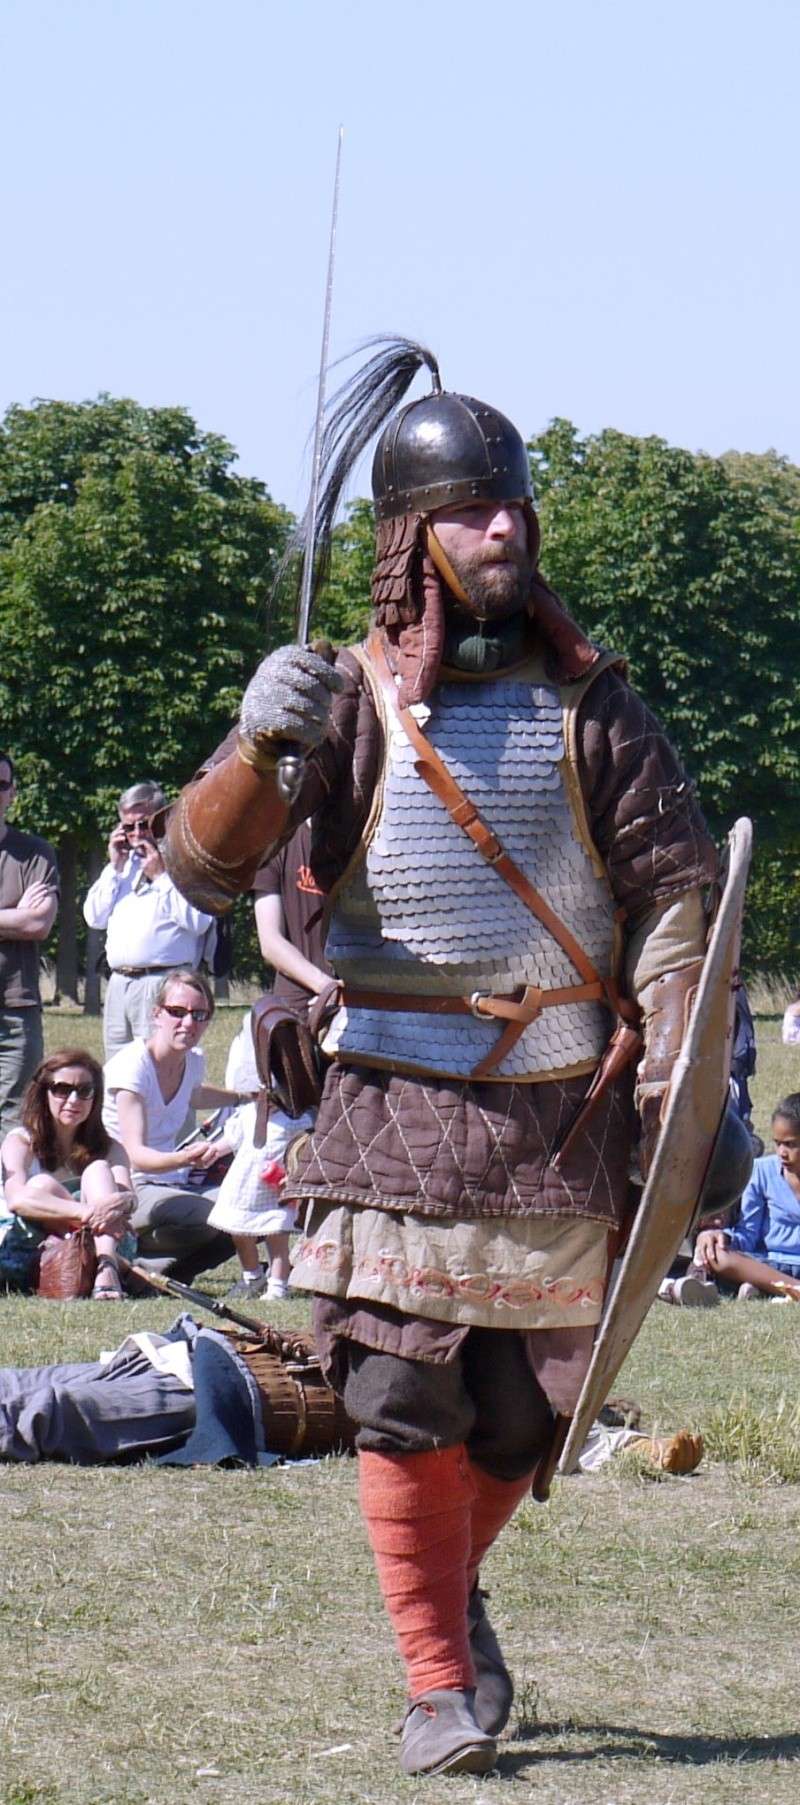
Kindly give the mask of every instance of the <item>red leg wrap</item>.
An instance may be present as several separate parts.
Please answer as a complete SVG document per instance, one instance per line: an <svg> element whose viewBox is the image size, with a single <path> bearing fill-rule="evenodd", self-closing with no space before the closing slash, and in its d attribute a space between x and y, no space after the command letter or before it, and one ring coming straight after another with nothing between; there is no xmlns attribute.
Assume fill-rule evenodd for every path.
<svg viewBox="0 0 800 1805"><path fill-rule="evenodd" d="M428 1453L396 1456L365 1451L359 1454L360 1502L376 1564L381 1590L407 1672L409 1697L414 1698L433 1689L468 1689L476 1684L467 1631L468 1567L471 1545L471 1512L474 1494L472 1471L462 1445Z"/></svg>
<svg viewBox="0 0 800 1805"><path fill-rule="evenodd" d="M470 1592L474 1584L483 1558L524 1497L530 1492L532 1473L513 1481L498 1480L470 1461L470 1472L475 1488L475 1494L471 1515L471 1546L468 1567L468 1583Z"/></svg>

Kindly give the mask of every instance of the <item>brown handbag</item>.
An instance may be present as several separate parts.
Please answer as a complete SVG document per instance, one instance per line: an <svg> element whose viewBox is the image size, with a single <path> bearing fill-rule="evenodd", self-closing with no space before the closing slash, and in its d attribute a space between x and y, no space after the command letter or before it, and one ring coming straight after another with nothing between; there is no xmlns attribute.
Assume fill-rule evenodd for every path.
<svg viewBox="0 0 800 1805"><path fill-rule="evenodd" d="M319 1105L322 1092L325 1062L318 1043L318 1036L325 1020L338 1003L339 987L335 980L314 1000L307 1011L268 994L252 1005L251 1024L257 1071L263 1087L262 1102L274 1102L289 1118L296 1119ZM262 1145L266 1120L266 1111L260 1105L255 1144Z"/></svg>
<svg viewBox="0 0 800 1805"><path fill-rule="evenodd" d="M64 1301L86 1298L91 1295L97 1271L97 1260L92 1232L89 1228L85 1227L63 1236L48 1235L40 1247L36 1288L36 1296Z"/></svg>

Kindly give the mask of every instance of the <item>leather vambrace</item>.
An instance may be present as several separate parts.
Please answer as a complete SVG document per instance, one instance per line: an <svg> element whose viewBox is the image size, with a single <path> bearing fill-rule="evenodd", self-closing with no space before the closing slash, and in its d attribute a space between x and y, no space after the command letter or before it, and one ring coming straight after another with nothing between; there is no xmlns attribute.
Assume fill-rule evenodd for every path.
<svg viewBox="0 0 800 1805"><path fill-rule="evenodd" d="M665 974L648 985L639 998L643 1014L644 1053L637 1074L635 1101L641 1124L639 1161L642 1178L646 1179L652 1162L664 1114L673 1066L684 1040L703 964L703 959L696 959L687 965Z"/></svg>
<svg viewBox="0 0 800 1805"><path fill-rule="evenodd" d="M278 795L274 763L241 737L234 751L185 788L170 811L153 822L164 862L173 882L194 907L213 914L223 914L238 896L249 889L266 852L279 838L287 817L287 808Z"/></svg>

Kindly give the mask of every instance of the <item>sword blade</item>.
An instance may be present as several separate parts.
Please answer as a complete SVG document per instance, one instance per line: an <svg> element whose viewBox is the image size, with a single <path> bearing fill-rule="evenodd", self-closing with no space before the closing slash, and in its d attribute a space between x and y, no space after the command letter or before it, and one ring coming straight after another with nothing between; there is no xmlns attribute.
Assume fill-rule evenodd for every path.
<svg viewBox="0 0 800 1805"><path fill-rule="evenodd" d="M335 256L343 130L340 124L338 134L324 309L323 326L313 443L311 485L304 523L304 552L295 639L300 646L308 642L313 592L322 447ZM283 801L291 807L300 791L305 764L305 755L300 747L287 745L285 753L279 758L277 770L277 789Z"/></svg>
<svg viewBox="0 0 800 1805"><path fill-rule="evenodd" d="M324 309L323 326L313 444L311 486L306 518L305 544L296 636L298 644L307 643L311 611L314 571L323 428L331 319L343 130L340 125L338 134Z"/></svg>

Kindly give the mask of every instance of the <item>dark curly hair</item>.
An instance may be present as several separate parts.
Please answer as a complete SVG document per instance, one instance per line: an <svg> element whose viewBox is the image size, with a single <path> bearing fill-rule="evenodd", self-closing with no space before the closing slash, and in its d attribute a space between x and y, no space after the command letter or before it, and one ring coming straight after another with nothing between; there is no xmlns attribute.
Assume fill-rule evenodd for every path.
<svg viewBox="0 0 800 1805"><path fill-rule="evenodd" d="M800 1093L792 1093L783 1099L772 1112L771 1120L773 1124L779 1117L788 1120L796 1130L800 1129Z"/></svg>
<svg viewBox="0 0 800 1805"><path fill-rule="evenodd" d="M48 1087L56 1072L65 1067L73 1066L85 1068L95 1087L89 1116L76 1127L70 1162L79 1175L92 1160L107 1158L111 1142L101 1118L103 1099L103 1072L101 1066L91 1053L81 1048L58 1049L42 1060L35 1070L24 1095L21 1116L22 1125L29 1133L34 1154L45 1171L54 1171L59 1163L55 1121L48 1100Z"/></svg>

